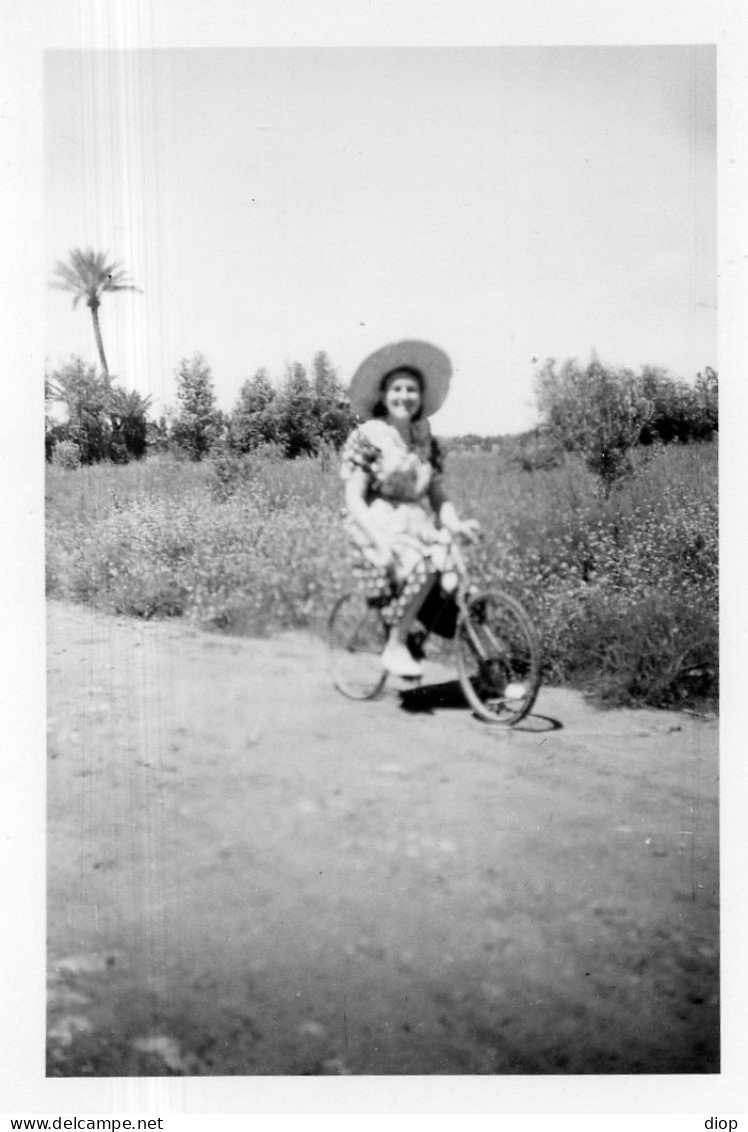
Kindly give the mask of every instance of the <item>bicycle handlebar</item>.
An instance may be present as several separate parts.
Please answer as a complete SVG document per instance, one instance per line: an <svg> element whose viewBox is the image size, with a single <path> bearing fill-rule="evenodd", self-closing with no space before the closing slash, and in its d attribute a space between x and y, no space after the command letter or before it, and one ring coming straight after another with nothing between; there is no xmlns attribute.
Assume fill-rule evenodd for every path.
<svg viewBox="0 0 748 1132"><path fill-rule="evenodd" d="M445 560L439 572L444 574L453 568L464 580L468 575L467 565L462 550L462 545L480 540L481 532L477 532L472 536L464 533L454 534L445 528L441 528L440 533L441 537L438 544L444 547L446 552Z"/></svg>

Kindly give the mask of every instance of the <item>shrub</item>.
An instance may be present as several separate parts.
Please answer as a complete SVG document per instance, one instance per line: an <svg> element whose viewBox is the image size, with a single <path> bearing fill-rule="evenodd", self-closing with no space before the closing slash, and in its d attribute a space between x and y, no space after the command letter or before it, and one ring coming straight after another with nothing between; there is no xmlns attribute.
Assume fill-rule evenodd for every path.
<svg viewBox="0 0 748 1132"><path fill-rule="evenodd" d="M284 458L282 445L272 442L265 442L246 452L239 451L229 443L218 445L213 451L210 458L208 483L213 500L224 501L242 489L246 489L257 476L261 474L261 469L279 465Z"/></svg>
<svg viewBox="0 0 748 1132"><path fill-rule="evenodd" d="M660 450L648 460L635 453L639 473L607 499L598 494L595 477L574 454L558 470L530 473L454 453L448 464L459 508L480 518L486 536L470 558L482 585L506 587L528 606L542 633L547 679L582 687L592 684L611 702L643 702L663 706L700 699L716 703L718 692L718 533L716 445L709 444Z"/></svg>
<svg viewBox="0 0 748 1132"><path fill-rule="evenodd" d="M718 643L715 619L709 611L678 594L674 596L658 588L635 595L594 589L580 596L580 603L569 620L565 636L559 643L557 671L564 681L594 688L600 699L617 704L644 702L663 707L673 707L715 697L718 679Z"/></svg>
<svg viewBox="0 0 748 1132"><path fill-rule="evenodd" d="M655 367L644 367L642 371L642 390L652 405L652 415L641 432L640 442L645 445L660 442L666 444L675 442L686 443L711 439L718 431L718 374L709 367L698 375L694 387L669 375L665 370Z"/></svg>
<svg viewBox="0 0 748 1132"><path fill-rule="evenodd" d="M49 593L144 617L187 614L202 625L237 632L267 631L268 627L299 627L321 622L346 575L345 543L340 527L337 481L333 492L320 488L320 478L332 479L311 460L291 463L266 455L264 459L247 457L244 477L220 503L210 501L216 490L213 469L202 464L200 477L184 476L167 491L145 476L140 490L100 490L91 497L82 485L79 516L65 521L52 514L48 526Z"/></svg>
<svg viewBox="0 0 748 1132"><path fill-rule="evenodd" d="M81 450L79 445L72 441L66 440L58 440L52 449L51 456L51 461L55 466L68 470L74 470L79 468L81 464Z"/></svg>
<svg viewBox="0 0 748 1132"><path fill-rule="evenodd" d="M562 466L564 455L564 449L558 438L547 429L536 429L517 436L504 437L497 445L497 450L506 468L518 468L524 471L550 470Z"/></svg>

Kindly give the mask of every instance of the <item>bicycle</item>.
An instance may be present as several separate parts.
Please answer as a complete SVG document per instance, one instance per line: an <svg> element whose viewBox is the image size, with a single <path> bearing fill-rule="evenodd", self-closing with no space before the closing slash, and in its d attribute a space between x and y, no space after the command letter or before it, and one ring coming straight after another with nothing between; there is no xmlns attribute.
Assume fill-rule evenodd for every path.
<svg viewBox="0 0 748 1132"><path fill-rule="evenodd" d="M522 720L532 709L541 683L541 652L537 633L529 616L517 599L499 589L479 593L471 582L465 560L456 542L443 532L443 541L435 546L433 555L442 557L437 566L437 579L418 616L417 626L408 637L408 648L418 661L425 655L425 645L432 633L454 642L459 682L468 704L482 721L513 726ZM381 665L381 655L388 633L376 603L355 589L342 595L336 602L328 621L328 637L334 686L352 700L374 700L383 691L388 675Z"/></svg>

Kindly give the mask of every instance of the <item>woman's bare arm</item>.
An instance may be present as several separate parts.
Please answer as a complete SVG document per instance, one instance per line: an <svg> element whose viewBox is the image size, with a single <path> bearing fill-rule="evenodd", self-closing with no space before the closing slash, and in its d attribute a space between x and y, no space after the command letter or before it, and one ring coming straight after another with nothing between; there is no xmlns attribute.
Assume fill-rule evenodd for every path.
<svg viewBox="0 0 748 1132"><path fill-rule="evenodd" d="M455 535L464 535L469 538L474 536L479 529L480 525L476 520L461 520L454 505L448 497L441 476L437 476L429 489L429 499L434 510L438 516L440 523L446 530Z"/></svg>

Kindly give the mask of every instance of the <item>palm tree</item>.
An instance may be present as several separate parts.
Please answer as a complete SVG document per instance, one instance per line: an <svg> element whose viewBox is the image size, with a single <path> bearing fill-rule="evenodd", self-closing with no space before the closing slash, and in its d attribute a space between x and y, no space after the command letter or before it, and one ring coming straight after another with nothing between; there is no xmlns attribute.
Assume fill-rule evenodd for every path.
<svg viewBox="0 0 748 1132"><path fill-rule="evenodd" d="M150 407L152 399L150 395L144 397L135 390L127 390L119 386L113 386L109 400L109 413L115 435L121 436L129 456L139 458L145 453L147 430L147 412Z"/></svg>
<svg viewBox="0 0 748 1132"><path fill-rule="evenodd" d="M103 346L98 315L102 294L106 292L139 291L137 287L129 281L122 265L116 261L108 262L109 253L95 252L90 248L83 251L77 248L70 251L68 263L57 262L53 272L61 278L50 283L52 288L73 292L73 309L82 298L91 311L97 348L105 380L109 381L109 372Z"/></svg>

